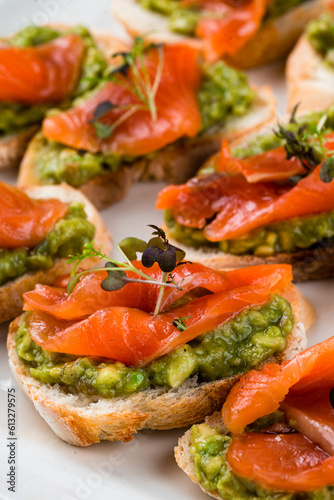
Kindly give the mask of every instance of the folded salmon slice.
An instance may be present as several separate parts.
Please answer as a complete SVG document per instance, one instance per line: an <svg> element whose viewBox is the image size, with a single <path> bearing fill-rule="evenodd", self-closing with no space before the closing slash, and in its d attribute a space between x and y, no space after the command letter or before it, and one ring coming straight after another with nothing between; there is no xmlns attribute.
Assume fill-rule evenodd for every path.
<svg viewBox="0 0 334 500"><path fill-rule="evenodd" d="M7 102L29 104L56 103L61 102L72 93L79 79L85 48L84 42L80 36L73 34L61 36L50 42L34 47L21 48L12 46L0 46L0 102Z"/></svg>
<svg viewBox="0 0 334 500"><path fill-rule="evenodd" d="M320 165L311 174L301 180L294 186L287 184L283 185L272 183L248 183L244 177L220 173L200 176L189 181L184 185L167 187L159 193L156 205L158 209L172 208L175 219L178 223L193 228L204 229L204 234L207 239L214 242L243 236L253 229L299 216L306 216L334 210L334 183L323 183L320 178ZM207 220L214 217L213 221L207 224Z"/></svg>
<svg viewBox="0 0 334 500"><path fill-rule="evenodd" d="M111 126L125 114L130 107L143 106L143 104L134 92L128 87L128 79L133 80L132 72L128 70L126 76L119 74L119 82L108 82L90 98L75 108L46 119L43 124L43 134L50 139L72 147L89 151L139 156L158 150L184 136L193 137L199 132L201 124L201 117L197 100L197 92L201 79L201 74L198 62L198 50L192 47L180 45L163 46L163 64L160 82L156 94L155 101L157 112L157 119L153 120L150 112L145 109L139 109L117 126L108 138L104 139L99 138L91 121L95 110L99 104L108 101L117 106L102 117L100 121L106 125ZM159 51L154 47L144 56L147 70L152 84L156 78L159 62Z"/></svg>
<svg viewBox="0 0 334 500"><path fill-rule="evenodd" d="M77 320L85 317L103 308L117 306L136 308L149 313L153 313L159 294L159 287L140 283L129 283L121 289L111 293L101 288L101 281L107 277L107 272L92 272L83 276L69 296L65 289L43 285L36 285L35 289L24 294L24 310L36 310L45 312L57 318L65 320ZM193 290L200 288L204 289L209 293L216 293L242 287L260 286L266 290L275 287L276 291L283 290L292 278L289 266L283 265L256 266L253 272L253 268L230 271L213 271L200 264L184 264L173 271L174 280L178 283L182 281L182 291L175 288L165 288L161 304L160 311L168 310L177 301ZM148 270L138 261L133 263L137 269L157 280L161 280L162 272L157 264ZM132 272L125 273L131 278L142 279Z"/></svg>
<svg viewBox="0 0 334 500"><path fill-rule="evenodd" d="M245 44L253 38L259 27L266 11L266 7L270 0L243 0L239 1L227 0L223 1L207 0L198 1L190 0L183 0L183 6L198 6L204 14L199 20L196 30L196 35L202 40L204 53L209 61L214 61L226 55L232 55L239 51Z"/></svg>
<svg viewBox="0 0 334 500"><path fill-rule="evenodd" d="M129 284L122 289L131 295L132 307L116 305L107 306L94 312L87 318L79 322L65 321L44 312L45 306L42 298L40 308L36 310L36 296L35 300L35 310L28 313L28 324L30 334L37 344L46 350L85 356L88 355L99 356L123 362L133 366L142 366L200 335L213 329L222 324L245 308L267 302L271 293L279 292L286 287L292 278L290 266L258 266L247 271L242 279L242 269L233 275L228 289L220 274L213 271L217 276L217 291L221 285L222 290L194 300L184 305L163 312L155 316L148 312L155 304L148 304L145 310L137 309L138 305L143 306L144 297L140 294L134 293ZM179 316L183 318L187 317L187 331L180 332L172 323ZM138 285L145 287L147 300L151 300L150 288L160 289L157 285ZM164 306L176 298L167 295ZM79 290L80 299L86 304L83 290ZM94 296L95 300L101 304L100 295ZM258 276L264 275L263 283ZM78 313L74 312L71 316L75 317ZM93 288L93 292L98 292L97 288ZM119 292L107 292L111 295ZM82 311L80 303L78 311ZM191 267L190 263L184 265ZM235 283L240 281L239 286Z"/></svg>
<svg viewBox="0 0 334 500"><path fill-rule="evenodd" d="M34 200L22 191L10 185L0 182L0 248L5 249L25 247L30 248L35 246L43 240L54 226L58 220L64 217L68 209L68 207L60 201L55 199L39 200Z"/></svg>
<svg viewBox="0 0 334 500"><path fill-rule="evenodd" d="M334 484L334 458L300 433L292 434L275 435L269 434L247 433L234 438L229 447L227 458L234 473L241 477L250 479L265 488L276 491L298 492L303 491L313 491Z"/></svg>
<svg viewBox="0 0 334 500"><path fill-rule="evenodd" d="M294 175L306 173L306 169L301 164L299 160L294 158L290 159L286 159L286 152L284 146L260 154L241 159L233 157L229 148L228 141L223 140L222 147L216 163L218 172L234 173L243 175L249 183L287 181Z"/></svg>

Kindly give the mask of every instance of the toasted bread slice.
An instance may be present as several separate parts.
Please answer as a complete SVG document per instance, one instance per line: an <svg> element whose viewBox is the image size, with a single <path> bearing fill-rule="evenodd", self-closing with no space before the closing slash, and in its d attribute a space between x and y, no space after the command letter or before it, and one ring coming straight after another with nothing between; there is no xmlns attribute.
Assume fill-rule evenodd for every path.
<svg viewBox="0 0 334 500"><path fill-rule="evenodd" d="M13 280L0 287L0 322L8 321L21 313L23 301L22 298L23 293L33 289L37 283L42 284L52 284L57 276L71 272L75 264L68 264L66 258L57 258L51 268L47 270L39 270L36 272L29 272L20 277ZM101 244L105 254L109 253L111 249L111 239L109 234L100 215L95 208L87 199L83 194L67 185L63 184L58 186L31 187L24 190L31 198L40 199L56 198L67 204L75 202L82 203L85 207L87 218L96 228L94 240L98 248ZM84 260L80 266L84 269L89 269L97 265L98 258Z"/></svg>
<svg viewBox="0 0 334 500"><path fill-rule="evenodd" d="M190 479L202 489L204 493L206 493L214 498L218 500L222 500L222 497L216 492L209 491L204 488L199 482L196 476L195 465L193 458L190 451L191 445L191 428L178 440L178 446L174 448L176 462L181 469L188 475ZM225 434L228 430L225 426L222 418L221 411L216 411L213 415L209 416L205 419L205 423L206 423L215 429L222 434Z"/></svg>
<svg viewBox="0 0 334 500"><path fill-rule="evenodd" d="M322 57L316 52L308 41L305 34L300 39L288 58L286 68L288 111L292 111L296 103L300 103L298 109L298 113L303 112L323 110L328 109L334 102L334 69L325 64Z"/></svg>
<svg viewBox="0 0 334 500"><path fill-rule="evenodd" d="M285 56L293 46L302 32L306 24L329 8L331 0L310 0L292 9L282 16L263 23L253 39L248 43L234 56L226 58L227 62L242 69L247 69L270 63ZM131 36L137 36L152 33L146 36L152 41L169 43L181 41L198 45L198 39L184 36L170 31L168 17L144 8L135 0L113 0L112 11L115 16L124 26Z"/></svg>
<svg viewBox="0 0 334 500"><path fill-rule="evenodd" d="M70 393L58 385L43 384L31 377L28 367L18 358L15 348L14 334L23 318L19 317L11 323L8 339L9 363L24 391L33 402L37 410L60 438L71 444L86 446L104 440L120 440L125 442L131 440L136 432L142 429L166 429L177 428L202 421L205 417L220 409L232 385L239 379L241 375L211 382L198 383L195 377L190 377L179 389L148 389L130 396L111 398L88 396L78 393ZM314 311L311 305L294 285L290 285L282 295L289 301L293 309L295 327L287 339L287 346L284 352L271 358L271 362L283 359L289 359L305 348L306 339L305 332L315 320Z"/></svg>
<svg viewBox="0 0 334 500"><path fill-rule="evenodd" d="M0 139L0 171L11 168L18 167L31 137L35 134L38 129L38 125L34 125L28 127L16 134L4 136ZM115 60L110 59L113 53L127 49L128 45L121 41L104 32L94 31L93 35L98 47L105 52L106 58L110 60L110 63L114 64ZM68 29L68 26L61 24L56 24L54 25L48 25L52 28L62 31Z"/></svg>
<svg viewBox="0 0 334 500"><path fill-rule="evenodd" d="M254 134L265 126L274 123L276 107L276 100L269 86L258 90L257 96L247 114L241 117L234 117L228 120L222 129L210 131L193 139L182 139L160 150L152 157L144 157L133 163L122 166L115 172L109 172L97 177L80 186L80 190L91 200L98 209L102 209L123 198L132 184L139 179L146 180L166 180L172 183L183 183L195 174L206 159L220 149L222 138L230 140L241 140L242 137ZM38 149L38 136L30 142L21 164L18 179L18 186L41 185L41 181L37 176L35 170L35 159Z"/></svg>

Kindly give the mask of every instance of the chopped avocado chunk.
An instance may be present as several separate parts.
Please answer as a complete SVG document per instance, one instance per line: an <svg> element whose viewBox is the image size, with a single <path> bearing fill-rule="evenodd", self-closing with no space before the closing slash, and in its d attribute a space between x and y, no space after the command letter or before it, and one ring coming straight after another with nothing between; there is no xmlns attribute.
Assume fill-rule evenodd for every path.
<svg viewBox="0 0 334 500"><path fill-rule="evenodd" d="M45 43L49 42L60 36L60 32L51 28L47 27L31 25L24 28L18 32L13 35L9 40L10 45L16 46L21 48L35 46Z"/></svg>
<svg viewBox="0 0 334 500"><path fill-rule="evenodd" d="M266 489L262 487L253 481L237 476L233 471L228 463L227 454L229 446L232 440L232 436L227 431L224 435L206 423L193 426L191 430L191 446L190 451L194 461L196 477L198 481L206 490L217 493L225 500L330 500L334 494L334 487L330 486L317 491L311 492L290 493L282 491L274 491ZM249 432L259 432L272 424L284 421L284 413L277 411L272 414L257 420L251 427L246 429Z"/></svg>
<svg viewBox="0 0 334 500"><path fill-rule="evenodd" d="M311 22L307 27L307 37L309 42L317 53L324 57L324 61L330 65L330 66L334 66L334 19L330 13L323 15L318 19Z"/></svg>
<svg viewBox="0 0 334 500"><path fill-rule="evenodd" d="M47 106L40 105L30 106L15 104L0 103L0 137L6 135L15 134L20 132L30 126L38 124L43 120L47 109Z"/></svg>
<svg viewBox="0 0 334 500"><path fill-rule="evenodd" d="M29 336L29 312L16 332L16 348L19 357L29 365L31 376L44 383L58 383L83 393L111 397L130 394L152 387L172 388L181 386L187 378L196 374L200 382L210 381L238 374L257 365L274 354L285 349L287 335L292 331L294 323L290 303L279 295L274 295L266 304L246 309L221 326L172 351L168 354L140 369L133 368L119 362L110 362L97 358L72 356L44 351Z"/></svg>
<svg viewBox="0 0 334 500"><path fill-rule="evenodd" d="M65 217L56 223L55 227L51 230L43 241L36 247L29 250L25 249L3 250L0 251L0 286L13 279L17 278L30 271L36 271L40 269L48 269L53 265L55 258L66 258L70 255L74 255L82 252L84 244L93 240L95 232L95 228L87 219L83 205L74 202L69 208Z"/></svg>

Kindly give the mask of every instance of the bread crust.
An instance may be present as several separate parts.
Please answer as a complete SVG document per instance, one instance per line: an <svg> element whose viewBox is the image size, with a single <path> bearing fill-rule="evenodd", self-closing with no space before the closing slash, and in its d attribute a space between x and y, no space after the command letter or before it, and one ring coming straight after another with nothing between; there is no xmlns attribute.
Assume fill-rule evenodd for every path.
<svg viewBox="0 0 334 500"><path fill-rule="evenodd" d="M132 184L138 180L166 180L171 183L182 183L194 176L205 160L220 149L222 138L229 140L241 140L245 136L255 134L264 127L274 123L276 108L276 100L270 88L266 86L260 89L249 112L243 117L230 118L223 129L210 131L193 139L182 139L170 145L155 153L153 157L147 157L130 164L123 165L115 172L109 172L101 176L93 178L79 188L95 205L98 209L102 209L123 198ZM35 159L38 149L38 137L36 136L30 143L24 156L19 170L18 181L18 186L41 185L40 179L35 174Z"/></svg>
<svg viewBox="0 0 334 500"><path fill-rule="evenodd" d="M319 111L328 109L334 102L334 70L325 64L323 59L313 48L308 41L305 33L299 40L294 49L289 56L287 61L286 70L288 110L291 112L295 105L299 102L298 112Z"/></svg>
<svg viewBox="0 0 334 500"><path fill-rule="evenodd" d="M28 127L16 134L6 135L0 139L0 171L6 169L18 167L30 140L37 131L39 127L38 125L34 125ZM97 44L105 53L110 64L115 64L118 62L111 58L112 53L128 49L128 44L111 36L108 34L94 29L93 36ZM50 24L49 27L63 31L69 28L67 25L61 24Z"/></svg>
<svg viewBox="0 0 334 500"><path fill-rule="evenodd" d="M29 272L20 277L13 280L0 287L0 322L4 322L10 320L21 313L23 302L22 297L23 293L33 289L37 283L42 284L51 285L57 276L70 273L75 264L68 264L66 258L57 258L51 268L47 270L39 270L36 272ZM94 206L90 203L84 195L78 191L65 184L57 186L30 187L24 190L31 198L40 199L56 198L67 204L73 202L83 203L85 207L85 211L88 219L96 228L94 240L97 246L102 246L102 251L107 254L111 251L111 238L107 230L101 217ZM95 266L98 262L98 258L84 260L80 266L84 269L89 269Z"/></svg>
<svg viewBox="0 0 334 500"><path fill-rule="evenodd" d="M294 45L307 23L318 16L331 5L331 0L311 0L306 3L289 10L286 14L268 22L264 22L252 40L233 56L225 58L228 63L243 69L249 69L272 62L285 56ZM113 0L112 11L116 18L120 21L131 36L138 36L148 32L155 31L149 36L149 40L169 43L178 42L185 42L199 46L199 40L171 32L168 25L168 18L157 13L142 8L136 0Z"/></svg>
<svg viewBox="0 0 334 500"><path fill-rule="evenodd" d="M127 397L120 397L111 399L66 393L58 386L53 387L47 384L42 384L30 376L27 366L16 355L14 335L22 319L22 315L11 323L8 338L9 363L26 395L33 401L36 409L60 438L71 444L85 446L104 440L118 440L126 442L133 439L135 433L142 429L168 429L181 427L202 421L205 417L220 409L232 385L239 379L241 375L212 382L197 384L195 377L191 378L178 389L149 389ZM287 346L284 352L271 358L271 362L290 358L305 348L306 340L305 331L315 319L313 308L294 285L289 285L283 294L292 304L295 326L287 340Z"/></svg>

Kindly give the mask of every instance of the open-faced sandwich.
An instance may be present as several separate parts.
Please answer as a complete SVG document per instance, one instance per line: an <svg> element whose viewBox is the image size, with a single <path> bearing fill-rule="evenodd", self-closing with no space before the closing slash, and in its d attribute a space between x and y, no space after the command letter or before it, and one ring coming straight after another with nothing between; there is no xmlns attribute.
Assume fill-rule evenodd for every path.
<svg viewBox="0 0 334 500"><path fill-rule="evenodd" d="M252 500L266 499L293 500L331 500L334 496L334 336L332 338L308 349L282 365L272 364L265 365L262 370L248 372L232 389L223 407L223 411L208 418L205 423L194 427L181 438L175 451L178 464L205 492L217 499Z"/></svg>
<svg viewBox="0 0 334 500"><path fill-rule="evenodd" d="M101 75L107 64L107 55L109 51L119 50L124 45L107 35L92 35L86 28L79 26L75 27L55 26L45 27L29 26L11 37L0 41L0 169L17 166L21 159L29 139L33 136L47 111L54 106L65 109L73 100L85 94L96 85L95 80Z"/></svg>
<svg viewBox="0 0 334 500"><path fill-rule="evenodd" d="M189 249L187 253L188 257L216 269L231 268L268 263L290 263L293 267L294 279L300 281L334 276L334 190L333 173L334 131L333 109L326 113L317 113L297 119L294 113L288 124L279 124L277 130L254 138L231 150L227 142L223 141L220 154L213 157L199 172L197 176L183 185L166 187L158 196L157 207L164 210L168 236Z"/></svg>
<svg viewBox="0 0 334 500"><path fill-rule="evenodd" d="M0 183L0 323L9 320L21 313L23 301L22 297L23 293L33 289L37 283L52 284L58 276L71 272L75 264L68 262L70 256L82 252L85 244L93 241L102 246L104 252L108 253L110 249L110 237L99 214L94 207L81 193L66 185L43 187L32 187L25 189L18 189L4 183ZM96 265L98 258L93 258L83 262L84 269L89 269Z"/></svg>
<svg viewBox="0 0 334 500"><path fill-rule="evenodd" d="M102 269L74 274L65 287L38 286L24 295L26 313L11 323L8 343L10 364L22 387L39 412L59 437L70 443L84 446L103 440L130 440L139 429L171 429L198 422L221 407L230 388L242 373L267 361L278 361L291 357L305 346L305 331L315 319L312 307L291 282L292 276L291 267L286 265L261 266L232 271L213 271L199 264L181 261L185 254L168 243L162 230L153 226L155 230L149 243L133 238L123 240L118 246L127 262L108 260ZM104 256L89 244L77 262L80 267L86 256ZM141 261L134 260L137 252L143 252Z"/></svg>
<svg viewBox="0 0 334 500"><path fill-rule="evenodd" d="M288 59L287 64L286 73L288 96L288 106L291 111L296 102L300 102L300 111L312 111L326 109L334 103L334 9L331 13L325 14L309 23L305 33L300 39Z"/></svg>
<svg viewBox="0 0 334 500"><path fill-rule="evenodd" d="M330 0L193 0L113 0L112 11L133 37L149 32L152 40L160 42L184 42L200 46L208 60L212 61L222 58L236 67L249 68L269 63L287 54L294 44L308 22L323 13L331 4Z"/></svg>
<svg viewBox="0 0 334 500"><path fill-rule="evenodd" d="M82 190L98 208L103 208L122 198L133 181L139 178L167 179L176 183L184 182L195 173L203 161L219 149L222 138L232 139L251 132L273 120L275 112L275 99L267 87L257 90L250 87L244 74L228 67L222 61L215 64L203 63L197 49L188 45L177 44L168 46L146 45L144 39L136 39L130 51L122 53L123 63L118 68L108 67L100 79L96 90L70 110L53 114L44 120L42 130L31 142L20 168L19 185L44 184L56 184L63 181Z"/></svg>

